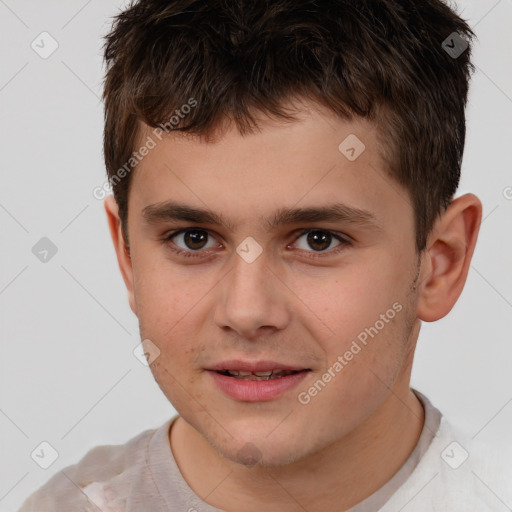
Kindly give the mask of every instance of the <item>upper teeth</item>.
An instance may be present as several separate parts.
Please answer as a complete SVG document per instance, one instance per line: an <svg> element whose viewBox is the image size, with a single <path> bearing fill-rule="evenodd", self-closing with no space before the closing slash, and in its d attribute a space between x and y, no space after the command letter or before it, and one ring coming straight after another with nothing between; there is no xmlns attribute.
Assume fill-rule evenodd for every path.
<svg viewBox="0 0 512 512"><path fill-rule="evenodd" d="M273 375L282 375L280 374L286 375L294 372L287 370L275 370L265 371L253 372L233 370L226 370L230 375L243 377L253 375L261 377L269 377Z"/></svg>

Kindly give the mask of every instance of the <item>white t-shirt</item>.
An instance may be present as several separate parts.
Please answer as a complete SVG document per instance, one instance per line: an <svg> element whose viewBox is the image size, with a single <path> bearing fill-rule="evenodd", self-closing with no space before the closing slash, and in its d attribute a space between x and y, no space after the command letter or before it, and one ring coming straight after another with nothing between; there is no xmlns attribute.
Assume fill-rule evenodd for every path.
<svg viewBox="0 0 512 512"><path fill-rule="evenodd" d="M223 512L200 499L189 486L181 474L171 451L168 434L171 425L178 414L156 429L146 430L122 445L105 445L94 447L76 464L67 467L57 473L44 485L25 500L18 512L164 512L168 511L191 512ZM346 512L472 512L489 511L504 512L512 509L512 446L498 453L470 439L449 423L424 395L413 389L425 409L425 423L416 447L398 472L383 487Z"/></svg>

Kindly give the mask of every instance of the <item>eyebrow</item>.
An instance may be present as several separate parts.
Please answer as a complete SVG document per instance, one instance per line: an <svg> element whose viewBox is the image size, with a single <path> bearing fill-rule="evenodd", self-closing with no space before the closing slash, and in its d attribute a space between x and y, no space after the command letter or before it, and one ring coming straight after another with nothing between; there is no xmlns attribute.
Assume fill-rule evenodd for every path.
<svg viewBox="0 0 512 512"><path fill-rule="evenodd" d="M271 215L261 220L263 226L270 231L280 226L295 224L315 222L344 222L382 230L374 214L366 210L352 207L339 203L335 203L319 207L295 208L280 208ZM142 211L142 215L148 224L156 224L162 222L182 221L201 224L223 225L233 232L235 226L220 215L206 208L199 208L172 201L165 201L147 206Z"/></svg>

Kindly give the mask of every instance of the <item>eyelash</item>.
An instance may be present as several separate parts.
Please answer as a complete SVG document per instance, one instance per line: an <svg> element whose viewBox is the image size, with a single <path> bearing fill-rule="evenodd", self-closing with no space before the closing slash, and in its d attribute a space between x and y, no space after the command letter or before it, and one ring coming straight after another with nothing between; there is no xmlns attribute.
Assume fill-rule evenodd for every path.
<svg viewBox="0 0 512 512"><path fill-rule="evenodd" d="M344 236L333 231L317 228L305 228L298 232L295 241L302 236L310 232L317 231L325 233L329 233L332 237L340 242L338 246L328 251L317 253L313 252L306 257L314 259L338 254L348 246L352 245L352 241L346 235ZM202 258L201 253L205 253L207 251L187 251L180 248L176 248L175 244L171 245L167 243L167 247L176 254L188 258ZM171 241L177 235L189 231L197 230L206 232L210 237L212 235L209 230L200 228L190 228L190 227L177 230L165 235L162 240L166 243ZM303 251L308 254L310 251Z"/></svg>

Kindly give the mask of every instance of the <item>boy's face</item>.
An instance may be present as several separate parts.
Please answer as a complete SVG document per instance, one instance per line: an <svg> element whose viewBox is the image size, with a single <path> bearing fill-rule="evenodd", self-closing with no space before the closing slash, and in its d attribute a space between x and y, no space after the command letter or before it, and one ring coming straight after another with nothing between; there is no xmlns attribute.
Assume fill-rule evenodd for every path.
<svg viewBox="0 0 512 512"><path fill-rule="evenodd" d="M292 124L266 120L257 133L241 137L233 124L217 142L210 143L176 133L159 140L148 130L141 140L143 144L149 134L157 143L133 173L129 199L128 229L131 259L124 269L131 305L139 320L142 340L148 339L161 351L151 366L156 381L181 416L221 453L233 461L246 462L248 455L264 464L279 465L304 458L355 430L393 396L390 391L403 394L408 388L410 368L419 325L416 315L418 266L413 215L408 193L384 172L377 145L376 132L370 123L343 121L322 110L312 110ZM290 388L264 400L236 398L222 390L211 368L228 360L273 361L299 369L310 369ZM366 213L358 215L347 209L348 218L284 222L270 228L262 219L274 220L286 209L328 208L336 204ZM215 213L224 223L174 221L144 215L167 201ZM354 161L350 161L352 142L343 154L337 146L354 133L366 148ZM172 231L186 228L190 231L165 240ZM192 258L173 253L173 241L176 248L192 254ZM236 388L247 385L227 376ZM258 245L262 251L253 262L249 259L257 254ZM335 239L336 233L350 243ZM247 243L248 236L259 244Z"/></svg>

